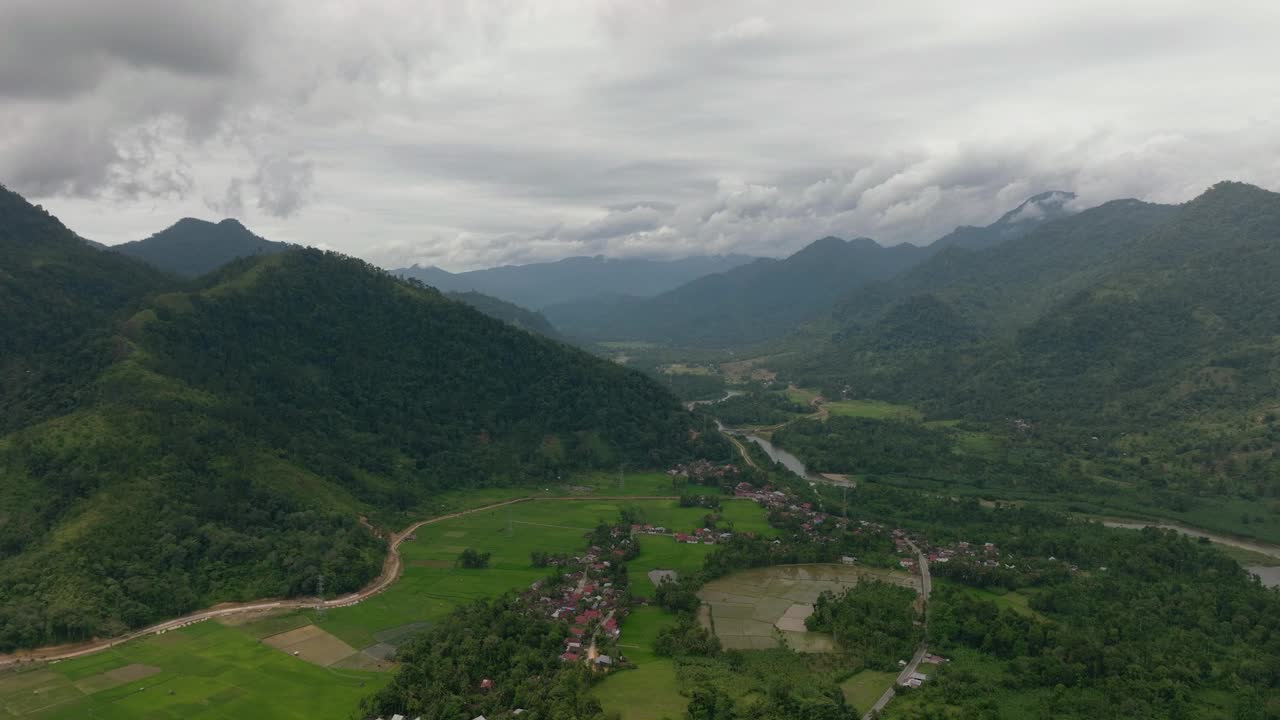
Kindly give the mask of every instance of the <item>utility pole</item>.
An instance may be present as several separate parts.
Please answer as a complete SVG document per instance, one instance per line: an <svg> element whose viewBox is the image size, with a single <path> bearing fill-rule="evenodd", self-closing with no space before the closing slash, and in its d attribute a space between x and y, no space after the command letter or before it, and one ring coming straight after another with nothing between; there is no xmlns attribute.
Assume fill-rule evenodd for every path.
<svg viewBox="0 0 1280 720"><path fill-rule="evenodd" d="M317 604L315 609L318 615L322 615L325 609L324 596L325 576L321 572L317 577Z"/></svg>

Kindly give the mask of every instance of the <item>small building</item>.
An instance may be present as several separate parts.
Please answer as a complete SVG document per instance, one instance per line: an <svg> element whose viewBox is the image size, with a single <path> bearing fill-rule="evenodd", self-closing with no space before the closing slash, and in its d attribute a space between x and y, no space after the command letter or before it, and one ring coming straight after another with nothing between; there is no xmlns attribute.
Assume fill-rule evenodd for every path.
<svg viewBox="0 0 1280 720"><path fill-rule="evenodd" d="M854 565L856 562L856 558L851 556L842 556L840 560L843 565Z"/></svg>
<svg viewBox="0 0 1280 720"><path fill-rule="evenodd" d="M603 667L608 667L612 666L613 662L612 658L610 656L601 654L597 657L595 661L596 665Z"/></svg>
<svg viewBox="0 0 1280 720"><path fill-rule="evenodd" d="M486 678L481 681L479 688L482 692L486 692L490 691L493 687L493 683L491 679Z"/></svg>

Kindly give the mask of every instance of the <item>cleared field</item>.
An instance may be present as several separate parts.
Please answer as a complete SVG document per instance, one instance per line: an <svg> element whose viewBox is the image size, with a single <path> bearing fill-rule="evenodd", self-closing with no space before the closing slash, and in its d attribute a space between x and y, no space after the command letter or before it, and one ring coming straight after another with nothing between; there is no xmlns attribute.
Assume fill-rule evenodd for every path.
<svg viewBox="0 0 1280 720"><path fill-rule="evenodd" d="M635 669L612 674L594 687L591 693L598 699L607 714L616 712L622 720L656 720L685 717L688 700L677 692L677 681L673 661L669 659L655 659L644 663Z"/></svg>
<svg viewBox="0 0 1280 720"><path fill-rule="evenodd" d="M878 419L918 419L922 416L916 409L909 406L871 400L844 400L824 403L824 407L833 415Z"/></svg>
<svg viewBox="0 0 1280 720"><path fill-rule="evenodd" d="M37 670L0 675L0 706L10 717L133 719L137 718L223 720L230 718L309 718L334 716L335 708L342 708L342 717L364 697L389 679L388 674L322 668L289 656L261 643L249 632L212 622L204 622L165 634L134 641L88 657L60 662Z"/></svg>
<svg viewBox="0 0 1280 720"><path fill-rule="evenodd" d="M303 660L323 667L327 667L356 654L356 649L313 624L262 639L263 643Z"/></svg>
<svg viewBox="0 0 1280 720"><path fill-rule="evenodd" d="M838 592L854 586L863 579L875 578L915 588L915 578L909 574L840 565L815 564L768 567L743 571L709 582L697 593L707 611L700 614L703 624L714 631L726 649L765 649L777 647L782 639L793 649L802 652L830 652L835 648L829 635L804 630L803 621L812 611L812 605L824 591Z"/></svg>
<svg viewBox="0 0 1280 720"><path fill-rule="evenodd" d="M688 700L679 693L672 659L658 657L652 653L652 644L661 628L674 623L676 616L657 607L651 606L635 609L623 621L620 648L631 661L637 664L637 668L612 674L593 688L592 694L598 698L607 713L616 712L624 720L655 720L684 717Z"/></svg>
<svg viewBox="0 0 1280 720"><path fill-rule="evenodd" d="M896 673L867 670L862 670L851 677L840 686L846 701L851 705L861 714L867 712L887 689L893 686L896 679Z"/></svg>

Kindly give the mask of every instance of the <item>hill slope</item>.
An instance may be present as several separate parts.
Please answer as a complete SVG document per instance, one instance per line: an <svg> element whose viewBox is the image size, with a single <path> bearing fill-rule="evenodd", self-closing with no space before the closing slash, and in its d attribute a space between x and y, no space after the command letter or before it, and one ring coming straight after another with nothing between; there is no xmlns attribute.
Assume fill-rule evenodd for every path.
<svg viewBox="0 0 1280 720"><path fill-rule="evenodd" d="M208 273L240 257L282 252L290 248L289 244L269 241L255 235L235 219L226 219L216 223L190 218L184 218L168 228L146 239L124 243L109 248L119 253L140 259L162 270L184 276L198 276Z"/></svg>
<svg viewBox="0 0 1280 720"><path fill-rule="evenodd" d="M452 292L446 294L450 298L464 303L493 318L501 320L521 329L555 339L562 339L557 331L542 313L526 309L515 304L477 292Z"/></svg>
<svg viewBox="0 0 1280 720"><path fill-rule="evenodd" d="M393 274L418 280L446 292L475 291L539 311L551 305L575 302L603 295L653 296L705 275L721 272L750 262L752 258L736 255L723 256L698 256L675 260L622 259L599 257L572 257L554 262L498 267L454 274L435 267L412 267L393 270Z"/></svg>
<svg viewBox="0 0 1280 720"><path fill-rule="evenodd" d="M378 573L383 544L356 520L361 513L392 523L445 488L540 481L577 468L662 464L690 452L691 418L665 390L643 376L495 320L427 288L406 283L355 259L304 249L238 260L191 287L165 292L167 279L137 261L83 246L55 220L8 194L0 237L6 288L66 289L53 304L60 315L85 317L82 333L8 332L22 313L5 314L5 342L23 358L51 357L83 369L73 405L27 419L0 439L0 649L113 633L218 601L311 593L320 573L330 594L355 589ZM65 393L58 375L39 385L46 394ZM10 372L4 376L3 397L24 386ZM110 282L111 293L99 292L94 279Z"/></svg>

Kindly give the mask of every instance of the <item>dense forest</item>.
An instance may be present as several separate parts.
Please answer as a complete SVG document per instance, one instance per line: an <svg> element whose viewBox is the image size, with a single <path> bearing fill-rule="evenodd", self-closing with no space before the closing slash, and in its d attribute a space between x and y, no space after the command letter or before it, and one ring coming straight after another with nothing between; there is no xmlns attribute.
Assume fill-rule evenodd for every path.
<svg viewBox="0 0 1280 720"><path fill-rule="evenodd" d="M809 412L811 408L790 400L782 394L751 391L724 400L709 406L708 411L728 426L737 427L748 425L773 425L786 422L796 418L800 414Z"/></svg>
<svg viewBox="0 0 1280 720"><path fill-rule="evenodd" d="M728 447L660 385L638 373L494 320L429 288L401 281L358 260L302 248L239 260L194 282L167 277L136 260L95 249L16 195L3 191L0 202L3 422L0 431L0 649L108 635L220 601L315 593L321 574L328 594L358 589L377 573L386 547L358 517L393 526L444 489L540 481L581 468L654 467L691 456L727 456Z"/></svg>
<svg viewBox="0 0 1280 720"><path fill-rule="evenodd" d="M831 633L843 651L855 653L862 657L868 668L884 671L894 671L900 659L910 657L923 634L919 624L919 615L914 605L918 594L913 589L878 581L860 583L837 596L828 592L819 597L812 615L805 621L808 630Z"/></svg>

